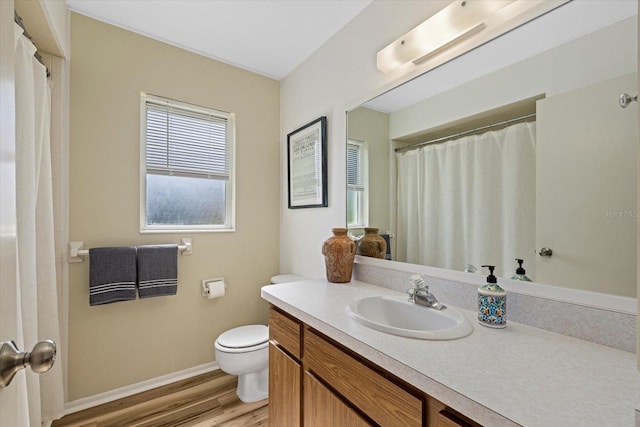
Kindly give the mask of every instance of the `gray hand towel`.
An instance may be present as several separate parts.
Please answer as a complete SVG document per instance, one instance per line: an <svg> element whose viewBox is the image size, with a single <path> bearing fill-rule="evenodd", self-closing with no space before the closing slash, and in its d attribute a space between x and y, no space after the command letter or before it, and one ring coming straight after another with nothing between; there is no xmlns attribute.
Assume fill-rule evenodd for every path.
<svg viewBox="0 0 640 427"><path fill-rule="evenodd" d="M136 247L107 247L105 248L93 248L89 249L90 268L89 301L91 306L136 299Z"/></svg>
<svg viewBox="0 0 640 427"><path fill-rule="evenodd" d="M145 298L158 296L175 295L177 292L177 263L178 245L173 244L171 245L159 245L137 246L137 253L138 283L138 294L140 298Z"/></svg>

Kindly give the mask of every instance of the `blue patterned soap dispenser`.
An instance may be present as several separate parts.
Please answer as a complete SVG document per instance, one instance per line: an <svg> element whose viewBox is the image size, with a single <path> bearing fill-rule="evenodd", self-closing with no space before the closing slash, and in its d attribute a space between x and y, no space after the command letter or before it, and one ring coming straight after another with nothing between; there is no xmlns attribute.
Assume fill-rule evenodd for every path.
<svg viewBox="0 0 640 427"><path fill-rule="evenodd" d="M497 278L493 274L495 266L487 265L483 265L483 267L488 267L490 271L486 284L478 289L478 320L481 325L493 328L505 328L507 320L506 315L506 292L497 283Z"/></svg>
<svg viewBox="0 0 640 427"><path fill-rule="evenodd" d="M513 280L515 280L531 282L531 280L526 276L526 272L522 265L524 261L523 259L516 259L517 263L518 262L519 266L516 270L516 274L510 278Z"/></svg>

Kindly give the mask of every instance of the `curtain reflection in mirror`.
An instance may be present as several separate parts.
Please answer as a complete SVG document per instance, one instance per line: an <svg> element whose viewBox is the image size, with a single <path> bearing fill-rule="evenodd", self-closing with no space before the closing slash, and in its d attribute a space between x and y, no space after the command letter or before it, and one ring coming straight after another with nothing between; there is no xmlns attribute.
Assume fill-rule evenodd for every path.
<svg viewBox="0 0 640 427"><path fill-rule="evenodd" d="M397 259L401 261L463 271L466 265L496 264L499 276L511 276L515 258L531 259L535 246L535 122L514 124L503 129L464 137L396 154L398 176L397 207ZM534 263L530 262L526 272L535 278Z"/></svg>

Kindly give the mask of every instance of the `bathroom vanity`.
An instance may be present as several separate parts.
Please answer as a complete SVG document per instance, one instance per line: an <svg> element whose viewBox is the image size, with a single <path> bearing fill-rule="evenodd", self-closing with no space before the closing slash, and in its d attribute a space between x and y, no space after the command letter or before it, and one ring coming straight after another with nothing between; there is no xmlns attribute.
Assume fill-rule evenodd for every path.
<svg viewBox="0 0 640 427"><path fill-rule="evenodd" d="M270 335L270 421L280 426L298 426L301 419L304 426L370 426L374 425L431 426L478 426L426 394L404 382L305 324L272 305L269 313Z"/></svg>
<svg viewBox="0 0 640 427"><path fill-rule="evenodd" d="M319 279L263 287L261 296L270 303L270 420L280 426L350 425L463 426L634 425L636 408L640 402L640 374L636 368L634 354L512 322L502 331L477 325L475 312L459 309L475 326L472 334L461 339L440 341L405 338L368 328L348 316L346 307L354 300L379 295L399 296L399 292L357 281L345 284L334 284Z"/></svg>

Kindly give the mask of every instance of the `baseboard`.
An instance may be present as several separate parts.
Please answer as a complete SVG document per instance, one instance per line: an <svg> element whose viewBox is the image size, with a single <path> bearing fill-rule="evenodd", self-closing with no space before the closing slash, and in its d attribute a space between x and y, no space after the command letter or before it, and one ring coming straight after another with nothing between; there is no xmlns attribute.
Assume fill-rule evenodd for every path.
<svg viewBox="0 0 640 427"><path fill-rule="evenodd" d="M219 368L216 362L212 362L191 368L154 378L102 393L65 403L64 416L113 401L179 381L200 375L212 371L218 370Z"/></svg>

